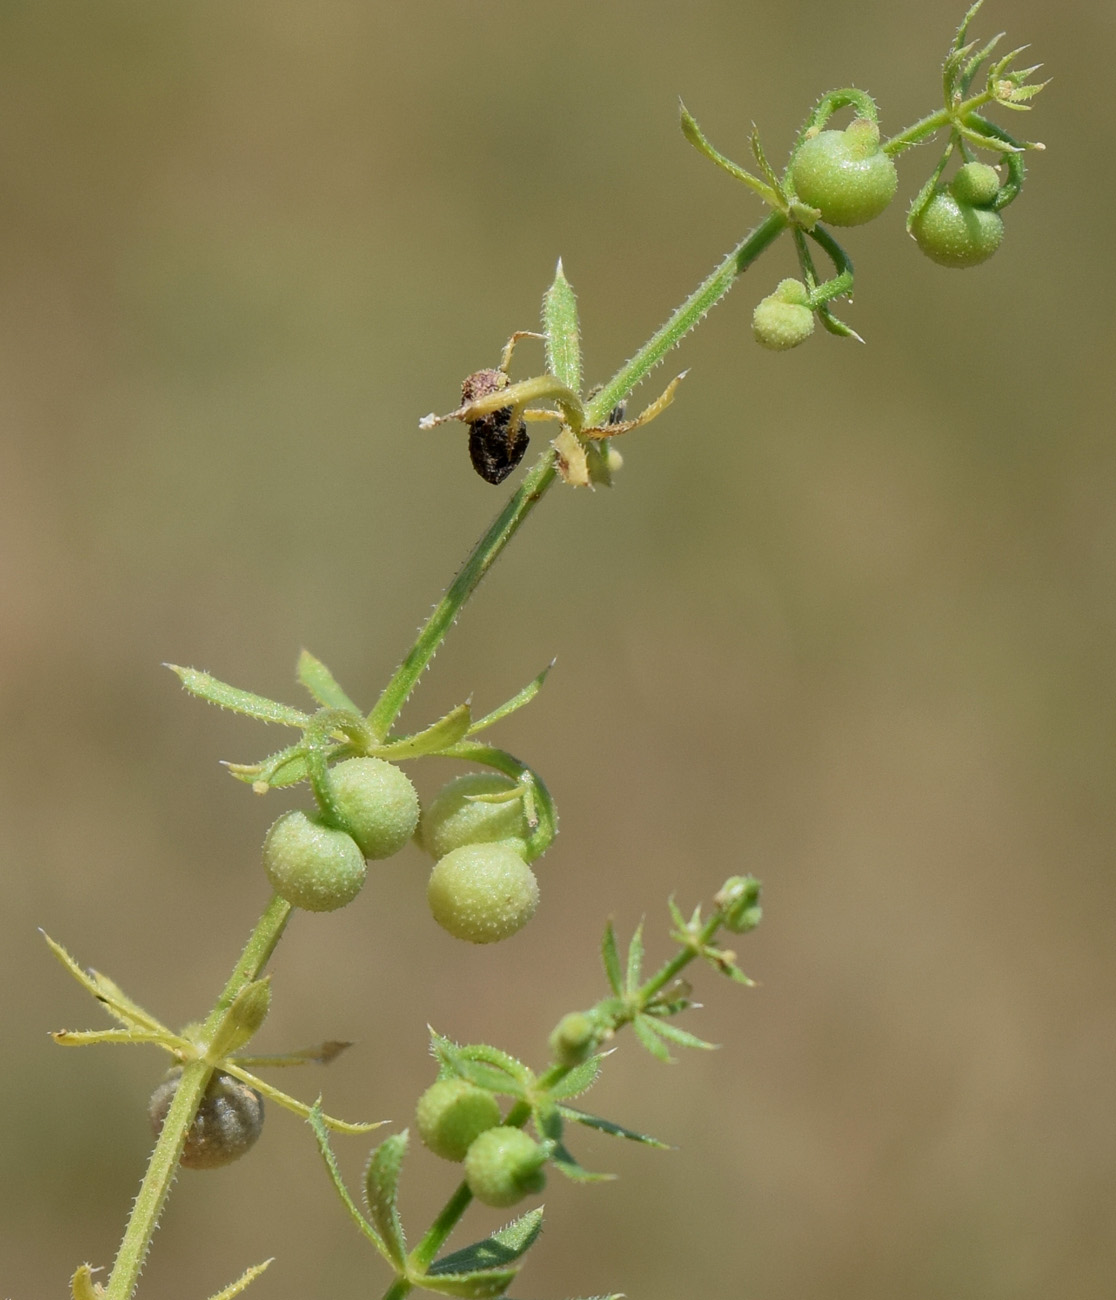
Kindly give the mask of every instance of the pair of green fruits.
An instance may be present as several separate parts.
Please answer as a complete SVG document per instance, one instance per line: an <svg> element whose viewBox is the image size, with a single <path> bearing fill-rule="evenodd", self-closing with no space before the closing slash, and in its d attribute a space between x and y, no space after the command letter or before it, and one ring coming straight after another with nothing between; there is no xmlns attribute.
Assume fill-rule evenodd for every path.
<svg viewBox="0 0 1116 1300"><path fill-rule="evenodd" d="M423 811L413 784L397 766L378 758L351 758L331 767L328 777L336 816L328 821L322 814L294 811L283 814L269 829L264 844L264 867L274 891L294 906L314 912L332 911L352 901L365 883L368 861L386 859L399 851L413 838L437 860L427 885L427 898L435 920L454 937L476 943L496 942L518 932L535 913L539 896L537 881L527 862L528 820L515 780L496 773L473 773L452 780Z"/></svg>
<svg viewBox="0 0 1116 1300"><path fill-rule="evenodd" d="M421 1096L416 1107L416 1126L422 1141L433 1153L447 1160L464 1164L465 1179L473 1195L482 1203L503 1209L544 1188L547 1150L520 1128L502 1124L499 1104L493 1094L462 1078L446 1078L433 1083Z"/></svg>

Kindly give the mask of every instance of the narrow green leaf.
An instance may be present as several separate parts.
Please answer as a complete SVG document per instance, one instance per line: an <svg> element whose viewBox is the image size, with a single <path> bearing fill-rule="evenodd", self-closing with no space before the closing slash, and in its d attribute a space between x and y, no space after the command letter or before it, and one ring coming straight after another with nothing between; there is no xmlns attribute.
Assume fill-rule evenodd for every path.
<svg viewBox="0 0 1116 1300"><path fill-rule="evenodd" d="M449 1073L459 1075L493 1091L519 1097L533 1081L533 1075L529 1068L512 1056L488 1044L458 1045L431 1030L431 1053Z"/></svg>
<svg viewBox="0 0 1116 1300"><path fill-rule="evenodd" d="M634 933L628 949L625 984L625 992L630 995L635 993L640 986L644 951L642 935L643 929L642 920Z"/></svg>
<svg viewBox="0 0 1116 1300"><path fill-rule="evenodd" d="M567 1106L561 1106L559 1109L564 1118L609 1135L619 1137L661 1149L674 1149L668 1144L648 1135L642 1134L610 1121Z"/></svg>
<svg viewBox="0 0 1116 1300"><path fill-rule="evenodd" d="M468 704L460 704L423 731L377 746L371 751L377 756L396 761L443 753L461 741L469 732L471 725L471 714Z"/></svg>
<svg viewBox="0 0 1116 1300"><path fill-rule="evenodd" d="M223 1020L223 1031L215 1037L209 1048L210 1059L222 1058L234 1054L247 1044L262 1026L269 1010L271 994L269 975L244 986L237 994Z"/></svg>
<svg viewBox="0 0 1116 1300"><path fill-rule="evenodd" d="M298 679L319 705L326 707L347 711L360 715L362 712L337 682L332 673L324 663L304 648L300 653L297 666Z"/></svg>
<svg viewBox="0 0 1116 1300"><path fill-rule="evenodd" d="M329 1142L328 1131L318 1101L311 1109L307 1118L316 1138L330 1180L348 1213L363 1235L371 1241L382 1256L395 1267L395 1261L375 1228L366 1220L349 1193L342 1178Z"/></svg>
<svg viewBox="0 0 1116 1300"><path fill-rule="evenodd" d="M706 1050L717 1050L717 1045L703 1040L689 1032L659 1018L653 1020L656 1032L664 1038L680 1046Z"/></svg>
<svg viewBox="0 0 1116 1300"><path fill-rule="evenodd" d="M263 1273L274 1260L270 1259L246 1270L239 1279L210 1298L210 1300L232 1300L243 1292L252 1281Z"/></svg>
<svg viewBox="0 0 1116 1300"><path fill-rule="evenodd" d="M233 777L262 791L272 788L279 788L307 779L309 771L305 742L299 742L281 750L258 762L247 764L225 761L223 765Z"/></svg>
<svg viewBox="0 0 1116 1300"><path fill-rule="evenodd" d="M614 930L611 920L607 922L602 942L601 955L606 977L613 992L619 997L623 996L623 984L618 949Z"/></svg>
<svg viewBox="0 0 1116 1300"><path fill-rule="evenodd" d="M641 1044L654 1056L665 1063L673 1063L673 1059L658 1035L659 1026L648 1017L641 1014L635 1017L632 1022L633 1031Z"/></svg>
<svg viewBox="0 0 1116 1300"><path fill-rule="evenodd" d="M291 707L230 685L204 672L171 664L165 665L178 676L186 690L197 697L218 706L265 722L302 728L310 722L309 715Z"/></svg>
<svg viewBox="0 0 1116 1300"><path fill-rule="evenodd" d="M513 697L488 714L471 724L468 734L474 735L500 721L533 700L541 689L555 662L553 659L539 674Z"/></svg>
<svg viewBox="0 0 1116 1300"><path fill-rule="evenodd" d="M560 1146L551 1153L550 1162L561 1173L571 1181L579 1183L594 1183L615 1180L616 1175L607 1173L591 1172L580 1165L564 1146Z"/></svg>
<svg viewBox="0 0 1116 1300"><path fill-rule="evenodd" d="M581 1064L570 1069L566 1075L550 1089L550 1096L556 1100L562 1100L583 1094L595 1083L600 1074L602 1055L598 1053Z"/></svg>
<svg viewBox="0 0 1116 1300"><path fill-rule="evenodd" d="M489 1237L440 1258L428 1269L427 1276L468 1273L511 1265L531 1247L541 1231L543 1216L543 1207L538 1207L511 1222Z"/></svg>
<svg viewBox="0 0 1116 1300"><path fill-rule="evenodd" d="M149 1031L157 1035L173 1037L161 1023L131 1000L110 978L91 968L85 969L59 944L43 931L39 930L51 951L63 966L97 1001L101 1002L112 1016L127 1029L136 1028Z"/></svg>
<svg viewBox="0 0 1116 1300"><path fill-rule="evenodd" d="M103 1292L94 1281L93 1276L94 1271L88 1263L80 1265L71 1279L71 1292L72 1300L103 1300Z"/></svg>
<svg viewBox="0 0 1116 1300"><path fill-rule="evenodd" d="M533 1109L533 1122L540 1136L546 1140L560 1147L563 1134L563 1123L559 1107L547 1097L538 1101Z"/></svg>
<svg viewBox="0 0 1116 1300"><path fill-rule="evenodd" d="M391 1260L401 1272L405 1267L406 1245L397 1205L398 1184L408 1139L407 1130L386 1139L372 1151L365 1173L365 1198L371 1219L386 1245Z"/></svg>
<svg viewBox="0 0 1116 1300"><path fill-rule="evenodd" d="M554 280L544 297L543 314L547 370L575 394L581 391L581 359L579 325L576 298L559 259Z"/></svg>
<svg viewBox="0 0 1116 1300"><path fill-rule="evenodd" d="M464 1300L482 1300L503 1295L519 1271L517 1267L510 1267L455 1274L426 1274L418 1286L438 1294L464 1298Z"/></svg>
<svg viewBox="0 0 1116 1300"><path fill-rule="evenodd" d="M780 200L778 192L721 154L711 145L702 132L697 122L680 100L680 121L682 132L689 143L701 154L727 173L748 186L766 202L774 207L778 207Z"/></svg>

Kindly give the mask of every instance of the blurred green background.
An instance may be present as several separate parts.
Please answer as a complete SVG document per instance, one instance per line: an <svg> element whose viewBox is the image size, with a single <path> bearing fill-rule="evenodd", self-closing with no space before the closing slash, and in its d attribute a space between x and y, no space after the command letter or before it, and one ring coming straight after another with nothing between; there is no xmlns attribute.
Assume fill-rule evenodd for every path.
<svg viewBox="0 0 1116 1300"><path fill-rule="evenodd" d="M1111 5L991 0L976 31L1028 42L1056 79L1031 115L1004 124L1046 141L996 259L965 275L926 263L903 232L902 208L935 163L931 149L905 156L896 210L845 240L859 271L851 320L868 347L821 336L792 355L766 355L750 341L750 309L793 265L780 244L677 354L692 373L668 415L631 439L613 492L554 492L489 579L405 715L416 726L469 695L485 711L559 656L543 697L493 737L541 769L563 812L562 836L539 868L545 903L523 935L491 952L454 943L427 916L417 849L379 867L357 905L335 916L296 918L274 964L275 1005L260 1051L342 1036L359 1044L329 1071L283 1081L347 1117L406 1119L431 1074L425 1024L463 1040L487 1038L540 1064L554 1020L600 995L596 947L607 914L626 932L646 913L652 956L665 954L667 894L688 908L740 869L765 879L767 919L741 949L753 992L698 973L692 1029L726 1046L660 1067L624 1039L594 1097L599 1111L678 1145L660 1153L578 1135L583 1160L622 1178L582 1189L551 1178L548 1223L517 1294L746 1297L765 1300L1110 1297L1116 1267L1115 892L1116 554L1110 143L1098 124L1116 38ZM304 643L369 703L504 493L473 476L458 427L420 434L418 417L454 406L462 376L495 360L508 333L531 325L559 254L580 296L588 379L603 381L761 215L757 203L685 146L676 124L680 94L718 146L744 162L753 119L776 161L817 94L852 81L876 94L891 132L933 108L959 4L432 0L141 4L8 1L0 12L0 379L3 1025L0 1293L15 1300L61 1294L79 1261L109 1264L148 1150L145 1098L164 1067L150 1050L56 1049L46 1030L108 1023L46 953L39 925L175 1025L207 1009L267 894L257 859L264 829L290 798L255 799L216 763L260 757L279 735L188 700L159 663L170 659L294 702L293 661ZM140 1294L204 1297L260 1258L280 1257L253 1296L379 1295L387 1277L334 1203L307 1132L273 1107L259 1148L230 1170L181 1177ZM417 1233L451 1185L448 1168L419 1152L406 1170L405 1213ZM341 1142L344 1169L357 1179L368 1141ZM428 763L414 774L428 794L452 769Z"/></svg>

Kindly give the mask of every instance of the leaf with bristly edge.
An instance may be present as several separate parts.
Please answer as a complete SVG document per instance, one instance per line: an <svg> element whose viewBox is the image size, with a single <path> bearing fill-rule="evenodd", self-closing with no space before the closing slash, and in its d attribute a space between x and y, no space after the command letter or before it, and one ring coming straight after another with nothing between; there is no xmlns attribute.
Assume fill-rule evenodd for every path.
<svg viewBox="0 0 1116 1300"><path fill-rule="evenodd" d="M583 1125L609 1135L622 1138L661 1149L673 1149L670 1145L651 1136L634 1131L613 1122L567 1106L559 1106L559 1112L563 1118Z"/></svg>
<svg viewBox="0 0 1116 1300"><path fill-rule="evenodd" d="M372 1151L365 1173L365 1199L372 1221L383 1240L391 1261L400 1271L404 1270L407 1250L397 1204L398 1184L408 1139L407 1130L386 1139Z"/></svg>
<svg viewBox="0 0 1116 1300"><path fill-rule="evenodd" d="M290 706L235 687L199 670L168 664L168 668L177 675L188 692L205 701L264 722L304 728L310 721L309 715Z"/></svg>
<svg viewBox="0 0 1116 1300"><path fill-rule="evenodd" d="M348 1213L363 1235L371 1241L378 1251L393 1267L397 1267L395 1259L378 1232L365 1218L351 1196L342 1178L329 1141L328 1130L321 1111L319 1099L311 1109L307 1118L316 1138L329 1178Z"/></svg>
<svg viewBox="0 0 1116 1300"><path fill-rule="evenodd" d="M620 998L623 994L623 983L619 956L614 928L610 919L606 925L601 947L601 955L606 977L613 992Z"/></svg>
<svg viewBox="0 0 1116 1300"><path fill-rule="evenodd" d="M330 708L347 711L358 714L362 712L338 683L327 666L304 648L300 654L297 666L297 675L299 680L319 705Z"/></svg>
<svg viewBox="0 0 1116 1300"><path fill-rule="evenodd" d="M459 1272L507 1265L518 1259L533 1245L541 1230L543 1219L543 1207L537 1207L509 1223L489 1237L440 1258L428 1269L428 1275Z"/></svg>

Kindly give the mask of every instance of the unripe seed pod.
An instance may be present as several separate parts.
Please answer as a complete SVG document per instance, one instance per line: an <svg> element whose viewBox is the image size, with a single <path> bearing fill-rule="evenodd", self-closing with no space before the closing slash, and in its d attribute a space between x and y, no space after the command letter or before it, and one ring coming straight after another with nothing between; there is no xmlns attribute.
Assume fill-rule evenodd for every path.
<svg viewBox="0 0 1116 1300"><path fill-rule="evenodd" d="M346 832L327 826L318 818L299 811L291 811L282 815L269 829L264 844L264 866L271 884L278 895L293 905L311 911L330 911L345 905L355 898L364 882L367 870L364 856L354 839Z"/></svg>
<svg viewBox="0 0 1116 1300"><path fill-rule="evenodd" d="M217 1168L237 1160L253 1146L262 1131L264 1112L263 1100L259 1092L230 1075L218 1071L213 1074L188 1133L180 1162L184 1167L198 1169ZM181 1080L182 1067L174 1067L151 1095L148 1111L153 1130L158 1137Z"/></svg>
<svg viewBox="0 0 1116 1300"><path fill-rule="evenodd" d="M494 803L474 797L479 795L506 794L517 796L519 787L516 781L500 773L467 773L447 783L423 812L419 828L419 839L423 848L435 858L440 858L466 844L492 843L498 841L516 841L526 854L526 841L530 832L522 797L511 797Z"/></svg>
<svg viewBox="0 0 1116 1300"><path fill-rule="evenodd" d="M474 1196L483 1203L498 1208L509 1207L528 1195L541 1191L545 1184L545 1172L543 1168L546 1158L543 1148L519 1128L501 1126L487 1130L474 1141L465 1157L465 1174L468 1185Z"/></svg>
<svg viewBox="0 0 1116 1300"><path fill-rule="evenodd" d="M421 1140L435 1154L450 1161L461 1162L472 1144L480 1134L500 1124L500 1107L494 1095L461 1077L437 1081L423 1093L417 1104L416 1123Z"/></svg>
<svg viewBox="0 0 1116 1300"><path fill-rule="evenodd" d="M562 1066L572 1067L583 1063L597 1049L599 1037L598 1028L592 1017L582 1012L571 1012L562 1018L550 1035L549 1044L555 1063Z"/></svg>
<svg viewBox="0 0 1116 1300"><path fill-rule="evenodd" d="M947 190L938 190L911 222L910 231L923 253L938 265L963 269L981 264L995 253L1003 237L1004 228L1002 218L993 210L961 203Z"/></svg>
<svg viewBox="0 0 1116 1300"><path fill-rule="evenodd" d="M753 312L753 335L759 344L771 350L788 350L802 343L813 333L815 325L814 314L807 305L809 298L806 286L799 281L789 278L780 282L775 292L759 302Z"/></svg>
<svg viewBox="0 0 1116 1300"><path fill-rule="evenodd" d="M475 943L495 942L510 937L528 922L538 906L539 892L535 876L518 852L515 840L491 844L468 844L454 850L440 859L432 870L426 895L435 921L455 937Z"/></svg>
<svg viewBox="0 0 1116 1300"><path fill-rule="evenodd" d="M1000 179L996 170L991 165L974 161L964 164L953 177L949 183L949 191L959 203L974 206L982 206L991 203L1000 190Z"/></svg>
<svg viewBox="0 0 1116 1300"><path fill-rule="evenodd" d="M878 125L859 117L844 130L823 130L805 140L794 159L791 170L791 179L799 199L820 211L823 222L840 226L853 226L872 220L888 206L896 191L898 178L894 162L880 150Z"/></svg>
<svg viewBox="0 0 1116 1300"><path fill-rule="evenodd" d="M344 829L352 836L366 859L380 860L394 855L412 838L420 813L418 797L410 779L395 765L375 757L358 757L343 761L330 769L329 778L337 807L343 818Z"/></svg>

